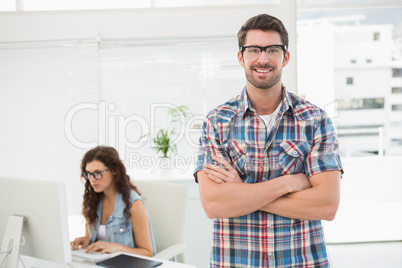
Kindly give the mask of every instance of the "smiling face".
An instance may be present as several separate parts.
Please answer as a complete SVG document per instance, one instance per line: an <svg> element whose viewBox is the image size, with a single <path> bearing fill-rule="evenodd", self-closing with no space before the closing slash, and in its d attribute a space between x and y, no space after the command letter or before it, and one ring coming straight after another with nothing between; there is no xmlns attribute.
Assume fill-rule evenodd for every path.
<svg viewBox="0 0 402 268"><path fill-rule="evenodd" d="M104 173L101 179L97 180L93 177L95 176L90 176L89 180L95 192L99 193L109 189L113 189L114 187L113 173L101 162L97 160L94 160L86 164L85 170L88 172L92 173L97 172L102 172L106 170L108 170L108 171Z"/></svg>
<svg viewBox="0 0 402 268"><path fill-rule="evenodd" d="M281 56L277 58L271 58L264 52L261 53L260 57L255 60L251 61L245 58L243 54L239 50L238 55L238 59L240 64L245 70L247 82L247 88L253 87L261 89L269 89L275 87L280 87L281 84L282 68L286 66L289 61L289 51L283 52ZM244 46L258 46L263 47L271 45L277 45L282 43L279 33L275 31L250 30L247 32L246 41Z"/></svg>

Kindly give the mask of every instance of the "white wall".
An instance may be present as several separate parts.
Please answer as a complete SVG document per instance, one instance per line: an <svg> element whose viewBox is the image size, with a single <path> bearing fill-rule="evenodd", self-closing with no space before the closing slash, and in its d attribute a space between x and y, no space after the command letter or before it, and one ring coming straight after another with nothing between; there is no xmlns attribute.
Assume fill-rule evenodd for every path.
<svg viewBox="0 0 402 268"><path fill-rule="evenodd" d="M324 225L327 243L346 242L388 241L402 240L402 171L401 165L402 159L399 155L398 157L377 157L343 158L342 162L344 169L344 174L341 181L341 202L335 220L331 222L324 221Z"/></svg>

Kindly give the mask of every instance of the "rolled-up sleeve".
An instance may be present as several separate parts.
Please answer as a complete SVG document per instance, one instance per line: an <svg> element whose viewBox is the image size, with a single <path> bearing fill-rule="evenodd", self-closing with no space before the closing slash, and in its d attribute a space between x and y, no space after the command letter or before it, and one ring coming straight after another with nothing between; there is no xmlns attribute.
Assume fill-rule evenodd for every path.
<svg viewBox="0 0 402 268"><path fill-rule="evenodd" d="M193 174L196 182L198 182L197 177L197 172L203 169L204 164L208 163L216 165L219 164L211 158L212 155L218 156L227 159L226 153L221 143L221 138L220 134L210 118L207 118L204 122L202 127L201 134L199 141L199 148L196 156L195 167Z"/></svg>
<svg viewBox="0 0 402 268"><path fill-rule="evenodd" d="M343 174L343 170L339 153L339 144L337 138L331 119L327 117L325 113L324 113L323 117L314 134L314 138L311 151L306 160L305 171L307 177L310 177L321 172L335 170L340 170Z"/></svg>

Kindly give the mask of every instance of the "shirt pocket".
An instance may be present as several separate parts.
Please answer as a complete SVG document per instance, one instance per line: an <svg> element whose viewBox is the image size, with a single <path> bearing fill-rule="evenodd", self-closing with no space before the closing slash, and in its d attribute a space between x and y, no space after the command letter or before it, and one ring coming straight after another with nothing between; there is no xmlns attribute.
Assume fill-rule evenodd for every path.
<svg viewBox="0 0 402 268"><path fill-rule="evenodd" d="M295 140L285 140L280 143L279 156L279 165L282 171L282 175L290 174L294 174L304 172L304 166L305 160L307 156L310 152L310 147L308 142Z"/></svg>
<svg viewBox="0 0 402 268"><path fill-rule="evenodd" d="M245 174L245 170L246 154L248 150L248 145L246 142L242 141L233 140L229 140L228 142L228 146L229 154L231 158L231 163L234 168L238 171L239 175L243 175Z"/></svg>
<svg viewBox="0 0 402 268"><path fill-rule="evenodd" d="M130 247L134 247L134 245L132 233L132 229L131 224L126 224L122 222L114 224L113 223L110 227L111 235L111 240L110 242L118 243Z"/></svg>

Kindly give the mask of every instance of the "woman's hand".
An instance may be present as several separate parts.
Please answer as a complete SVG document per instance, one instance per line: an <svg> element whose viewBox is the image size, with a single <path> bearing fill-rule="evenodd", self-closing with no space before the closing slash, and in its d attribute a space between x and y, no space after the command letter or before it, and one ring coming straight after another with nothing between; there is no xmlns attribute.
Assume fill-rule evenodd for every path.
<svg viewBox="0 0 402 268"><path fill-rule="evenodd" d="M81 248L86 248L88 245L90 241L90 238L87 236L83 236L85 237L80 237L75 239L75 240L70 243L72 251L73 250L78 250L81 245Z"/></svg>
<svg viewBox="0 0 402 268"><path fill-rule="evenodd" d="M109 253L113 253L119 251L121 251L121 247L122 245L117 243L113 243L102 241L98 241L96 242L91 244L86 248L86 252L92 252Z"/></svg>
<svg viewBox="0 0 402 268"><path fill-rule="evenodd" d="M229 162L222 158L212 155L212 159L221 164L224 168L221 167L216 165L208 164L209 163L204 164L204 171L208 174L208 178L216 183L225 183L229 182L238 183L243 183L243 181L242 180L238 174L237 170L232 167Z"/></svg>

